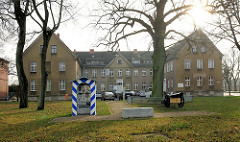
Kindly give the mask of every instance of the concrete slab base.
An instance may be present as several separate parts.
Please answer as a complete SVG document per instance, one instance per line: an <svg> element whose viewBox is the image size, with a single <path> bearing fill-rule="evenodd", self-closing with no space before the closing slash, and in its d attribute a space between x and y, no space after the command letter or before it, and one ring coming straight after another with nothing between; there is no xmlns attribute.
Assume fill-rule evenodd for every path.
<svg viewBox="0 0 240 142"><path fill-rule="evenodd" d="M122 117L125 118L134 118L138 117L136 118L143 117L153 117L153 108L151 107L140 107L136 108L123 108L122 113Z"/></svg>

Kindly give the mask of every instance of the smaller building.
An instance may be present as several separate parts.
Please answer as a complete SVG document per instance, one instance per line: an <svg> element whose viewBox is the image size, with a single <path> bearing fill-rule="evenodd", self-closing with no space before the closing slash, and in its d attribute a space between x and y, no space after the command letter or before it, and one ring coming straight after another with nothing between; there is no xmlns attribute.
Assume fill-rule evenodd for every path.
<svg viewBox="0 0 240 142"><path fill-rule="evenodd" d="M8 96L8 66L9 62L7 60L0 58L0 100L7 100Z"/></svg>

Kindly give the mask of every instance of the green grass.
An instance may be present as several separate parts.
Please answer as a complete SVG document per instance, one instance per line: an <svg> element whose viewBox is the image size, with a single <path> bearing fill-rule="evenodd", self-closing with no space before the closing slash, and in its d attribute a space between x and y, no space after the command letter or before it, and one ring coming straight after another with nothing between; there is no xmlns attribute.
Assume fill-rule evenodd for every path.
<svg viewBox="0 0 240 142"><path fill-rule="evenodd" d="M222 113L217 115L209 116L180 117L172 118L157 118L135 119L131 119L112 121L81 122L79 121L70 122L48 123L56 117L71 116L71 102L46 102L45 110L41 111L36 111L37 103L29 102L29 108L23 109L18 109L18 103L4 103L0 102L0 141L82 141L160 141L240 141L240 97L205 97L203 98L194 98L193 103L188 103L181 109L172 107L168 109L161 106L155 106L155 111L158 112L191 111L208 111ZM108 108L105 102L97 101L97 115L108 115L109 113Z"/></svg>

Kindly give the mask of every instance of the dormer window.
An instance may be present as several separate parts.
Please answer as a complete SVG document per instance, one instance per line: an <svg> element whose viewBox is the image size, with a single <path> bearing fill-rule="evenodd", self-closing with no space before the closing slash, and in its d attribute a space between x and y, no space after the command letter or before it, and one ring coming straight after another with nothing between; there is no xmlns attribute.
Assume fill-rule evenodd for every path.
<svg viewBox="0 0 240 142"><path fill-rule="evenodd" d="M204 53L206 52L206 47L203 45L201 49L201 52Z"/></svg>

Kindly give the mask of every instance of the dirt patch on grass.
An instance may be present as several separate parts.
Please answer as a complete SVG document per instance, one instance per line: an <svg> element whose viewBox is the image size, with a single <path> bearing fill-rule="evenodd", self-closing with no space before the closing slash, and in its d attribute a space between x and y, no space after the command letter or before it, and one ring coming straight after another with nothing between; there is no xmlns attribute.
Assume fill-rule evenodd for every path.
<svg viewBox="0 0 240 142"><path fill-rule="evenodd" d="M121 101L106 101L106 102L109 107L111 114L112 115L100 116L81 115L70 117L62 117L53 119L51 122L59 122L76 121L94 121L111 120L123 120L122 115L122 109L124 108L128 108L132 107L132 106L125 102ZM218 114L214 112L198 111L187 111L185 112L176 112L158 113L154 113L154 114L153 118L168 117L173 117L190 116L207 115L213 115Z"/></svg>

